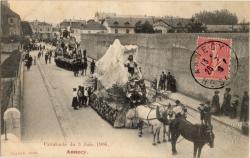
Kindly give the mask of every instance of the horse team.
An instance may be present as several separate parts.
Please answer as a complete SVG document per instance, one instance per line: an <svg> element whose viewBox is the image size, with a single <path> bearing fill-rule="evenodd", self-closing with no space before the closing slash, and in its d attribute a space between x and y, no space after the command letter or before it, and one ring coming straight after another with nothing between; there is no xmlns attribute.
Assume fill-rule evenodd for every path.
<svg viewBox="0 0 250 158"><path fill-rule="evenodd" d="M177 113L178 105L174 105L173 101L168 100L169 102L167 106L161 105L157 102L153 103L155 106L145 105L141 105L134 108L134 116L140 119L138 126L139 131L138 135L140 138L143 134L143 128L145 124L152 128L153 138L153 145L160 144L160 132L163 128L163 142L166 142L166 134L170 142L171 140L172 150L173 155L177 154L176 145L178 139L180 135L184 138L192 142L194 146L194 150L193 157L196 158L196 156L200 158L202 148L207 143L212 149L214 145L214 139L215 137L213 132L213 128L211 125L203 124L193 124L186 119L186 112L185 107ZM178 101L175 103L180 104L180 102ZM157 144L156 142L157 139Z"/></svg>

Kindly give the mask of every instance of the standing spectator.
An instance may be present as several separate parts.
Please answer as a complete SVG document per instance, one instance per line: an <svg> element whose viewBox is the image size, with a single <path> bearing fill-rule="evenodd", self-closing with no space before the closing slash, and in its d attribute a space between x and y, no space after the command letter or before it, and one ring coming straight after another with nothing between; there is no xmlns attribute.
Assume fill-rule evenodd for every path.
<svg viewBox="0 0 250 158"><path fill-rule="evenodd" d="M203 106L205 107L204 110L204 117L205 125L209 126L213 125L211 123L211 108L210 101L206 101L205 105Z"/></svg>
<svg viewBox="0 0 250 158"><path fill-rule="evenodd" d="M48 57L48 53L46 53L45 56L45 63L47 64L49 56Z"/></svg>
<svg viewBox="0 0 250 158"><path fill-rule="evenodd" d="M170 88L171 86L170 90L173 92L176 92L176 80L174 76L172 74L172 79L170 81Z"/></svg>
<svg viewBox="0 0 250 158"><path fill-rule="evenodd" d="M40 59L41 55L41 51L39 51L38 54L38 59Z"/></svg>
<svg viewBox="0 0 250 158"><path fill-rule="evenodd" d="M31 55L30 54L28 59L29 65L29 70L32 65L33 59Z"/></svg>
<svg viewBox="0 0 250 158"><path fill-rule="evenodd" d="M85 74L86 76L87 66L88 68L87 58L84 58L83 66L83 70L82 74L84 75Z"/></svg>
<svg viewBox="0 0 250 158"><path fill-rule="evenodd" d="M78 86L77 94L79 106L81 108L83 104L82 99L83 96L82 91L82 86Z"/></svg>
<svg viewBox="0 0 250 158"><path fill-rule="evenodd" d="M226 93L225 91L223 103L221 109L222 114L226 115L227 117L230 113L230 109L231 101L231 93L230 95L231 88L226 88Z"/></svg>
<svg viewBox="0 0 250 158"><path fill-rule="evenodd" d="M73 106L74 110L78 110L78 108L77 108L79 104L78 102L77 93L77 89L75 88L73 88L73 93L72 104L72 108Z"/></svg>
<svg viewBox="0 0 250 158"><path fill-rule="evenodd" d="M52 51L49 51L48 57L49 63L51 63Z"/></svg>
<svg viewBox="0 0 250 158"><path fill-rule="evenodd" d="M36 56L34 56L34 65L36 65Z"/></svg>
<svg viewBox="0 0 250 158"><path fill-rule="evenodd" d="M159 87L160 85L161 90L165 90L166 74L165 76L165 74L163 70L162 73L160 76Z"/></svg>
<svg viewBox="0 0 250 158"><path fill-rule="evenodd" d="M201 124L204 124L204 114L205 108L204 103L201 103L199 107L198 106L199 113L200 111L200 116Z"/></svg>
<svg viewBox="0 0 250 158"><path fill-rule="evenodd" d="M85 102L84 91L85 91L83 86L81 86L80 92L81 90L82 97L80 98L82 106L86 105L85 104Z"/></svg>
<svg viewBox="0 0 250 158"><path fill-rule="evenodd" d="M241 110L240 115L240 121L242 121L247 122L249 119L249 115L248 117L249 113L249 98L248 91L246 91L245 90L244 95L242 98Z"/></svg>
<svg viewBox="0 0 250 158"><path fill-rule="evenodd" d="M89 100L87 99L89 99L88 92L88 87L86 87L84 91L85 103L85 107L89 106L88 105Z"/></svg>
<svg viewBox="0 0 250 158"><path fill-rule="evenodd" d="M83 53L83 57L86 58L86 50L84 50Z"/></svg>
<svg viewBox="0 0 250 158"><path fill-rule="evenodd" d="M172 87L171 86L172 76L169 71L166 77L167 83L167 90L170 91L171 91Z"/></svg>
<svg viewBox="0 0 250 158"><path fill-rule="evenodd" d="M95 63L94 58L91 63L90 68L91 74L94 74L95 68Z"/></svg>
<svg viewBox="0 0 250 158"><path fill-rule="evenodd" d="M212 113L213 114L217 116L218 115L220 115L220 108L219 95L218 96L219 92L220 91L216 91L215 90L214 95L212 99L211 111Z"/></svg>
<svg viewBox="0 0 250 158"><path fill-rule="evenodd" d="M231 106L230 114L230 118L234 119L235 117L236 119L237 112L237 108L239 104L239 96L235 94L234 94L232 98L232 102L230 106Z"/></svg>

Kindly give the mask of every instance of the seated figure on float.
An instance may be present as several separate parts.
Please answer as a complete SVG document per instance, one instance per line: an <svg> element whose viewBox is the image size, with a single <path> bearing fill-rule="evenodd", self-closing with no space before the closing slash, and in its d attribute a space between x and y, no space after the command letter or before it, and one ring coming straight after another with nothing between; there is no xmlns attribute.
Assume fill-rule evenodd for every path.
<svg viewBox="0 0 250 158"><path fill-rule="evenodd" d="M137 83L133 80L132 80L128 82L127 91L127 95L126 93L127 98L129 98L131 103L136 104L136 103L140 103L141 102L142 92L140 88Z"/></svg>

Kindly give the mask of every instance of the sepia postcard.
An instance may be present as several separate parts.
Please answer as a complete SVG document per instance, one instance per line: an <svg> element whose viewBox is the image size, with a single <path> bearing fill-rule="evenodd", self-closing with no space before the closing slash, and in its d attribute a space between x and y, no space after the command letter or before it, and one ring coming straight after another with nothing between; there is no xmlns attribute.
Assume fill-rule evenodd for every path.
<svg viewBox="0 0 250 158"><path fill-rule="evenodd" d="M1 136L0 143L0 157L11 158L116 158L249 158L249 53L250 1L178 1L156 0L20 0L1 0L0 45L0 79L1 104L0 121Z"/></svg>

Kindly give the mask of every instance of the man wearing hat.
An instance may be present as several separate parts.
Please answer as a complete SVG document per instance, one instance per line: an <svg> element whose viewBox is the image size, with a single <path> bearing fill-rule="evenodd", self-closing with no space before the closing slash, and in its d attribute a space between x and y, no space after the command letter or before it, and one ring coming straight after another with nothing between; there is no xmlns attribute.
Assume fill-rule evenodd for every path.
<svg viewBox="0 0 250 158"><path fill-rule="evenodd" d="M210 126L211 126L211 108L210 101L206 101L204 107L204 121L205 125Z"/></svg>
<svg viewBox="0 0 250 158"><path fill-rule="evenodd" d="M201 125L202 124L204 124L204 110L205 106L204 108L204 103L201 103L199 107L197 109L199 110L200 114Z"/></svg>
<svg viewBox="0 0 250 158"><path fill-rule="evenodd" d="M230 115L231 106L230 108L231 102L231 93L230 95L231 88L226 88L226 92L224 94L224 98L223 103L221 109L222 114L226 115L226 116Z"/></svg>
<svg viewBox="0 0 250 158"><path fill-rule="evenodd" d="M219 91L216 90L214 93L214 95L212 99L211 110L212 114L216 115L216 116L220 115L220 108L219 95L218 96L219 92Z"/></svg>

